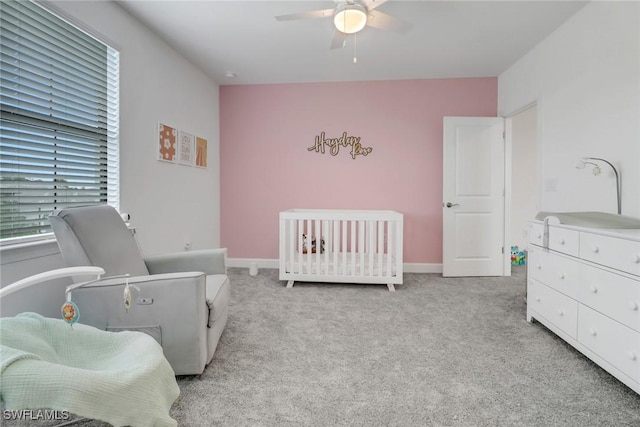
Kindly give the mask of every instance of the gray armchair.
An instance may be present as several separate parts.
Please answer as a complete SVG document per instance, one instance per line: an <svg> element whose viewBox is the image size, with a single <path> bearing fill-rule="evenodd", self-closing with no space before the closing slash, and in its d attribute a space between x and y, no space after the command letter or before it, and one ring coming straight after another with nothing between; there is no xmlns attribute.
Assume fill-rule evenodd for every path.
<svg viewBox="0 0 640 427"><path fill-rule="evenodd" d="M130 274L129 282L133 296L130 310L126 311L123 302L124 278L106 279L93 286L74 290L72 297L82 312L79 322L105 330L136 330L146 332L159 342L176 375L200 374L211 360L227 321L230 292L229 280L226 274L226 249L217 249L185 252L147 257L143 257L133 235L115 209L107 205L70 208L54 212L49 218L65 263L69 267L88 265L101 266L105 271L105 277ZM123 286L109 286L119 282Z"/></svg>

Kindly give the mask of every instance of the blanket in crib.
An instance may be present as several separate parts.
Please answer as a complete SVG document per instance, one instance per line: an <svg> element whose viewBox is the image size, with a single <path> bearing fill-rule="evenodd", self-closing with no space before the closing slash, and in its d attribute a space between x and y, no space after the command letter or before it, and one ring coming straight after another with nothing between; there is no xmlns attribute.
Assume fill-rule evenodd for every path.
<svg viewBox="0 0 640 427"><path fill-rule="evenodd" d="M11 410L44 408L72 413L84 417L108 422L115 426L177 426L176 421L169 416L169 409L180 394L173 370L163 355L162 349L153 338L141 332L106 332L83 324L75 324L72 328L62 320L47 318L35 313L23 313L13 317L0 318L0 396L7 409Z"/></svg>

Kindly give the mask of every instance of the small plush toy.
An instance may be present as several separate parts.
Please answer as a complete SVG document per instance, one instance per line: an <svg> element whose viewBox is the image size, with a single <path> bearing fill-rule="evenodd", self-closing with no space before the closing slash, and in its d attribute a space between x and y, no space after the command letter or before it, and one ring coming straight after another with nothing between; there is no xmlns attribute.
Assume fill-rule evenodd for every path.
<svg viewBox="0 0 640 427"><path fill-rule="evenodd" d="M303 233L303 242L302 249L304 255L308 252L309 244L309 239L307 235ZM311 242L311 251L312 253L316 253L316 239L312 237Z"/></svg>
<svg viewBox="0 0 640 427"><path fill-rule="evenodd" d="M526 263L526 255L524 251L519 251L518 254L518 264L521 265L525 265Z"/></svg>
<svg viewBox="0 0 640 427"><path fill-rule="evenodd" d="M518 259L519 250L518 246L511 246L511 257L510 257L512 266L513 265L519 265L518 262L519 262Z"/></svg>
<svg viewBox="0 0 640 427"><path fill-rule="evenodd" d="M526 262L526 255L524 251L520 251L518 246L511 246L511 264L514 265L524 265Z"/></svg>
<svg viewBox="0 0 640 427"><path fill-rule="evenodd" d="M307 254L308 242L308 236L305 234L303 234L303 241L302 250L303 254ZM316 253L316 238L312 236L311 243L311 251L312 253ZM321 253L324 253L324 246L325 242L324 239L321 239Z"/></svg>

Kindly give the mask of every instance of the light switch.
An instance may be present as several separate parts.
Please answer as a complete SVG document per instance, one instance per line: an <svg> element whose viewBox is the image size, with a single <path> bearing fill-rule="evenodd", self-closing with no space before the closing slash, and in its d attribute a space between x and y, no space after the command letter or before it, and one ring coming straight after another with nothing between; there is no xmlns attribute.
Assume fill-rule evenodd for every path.
<svg viewBox="0 0 640 427"><path fill-rule="evenodd" d="M557 178L548 178L544 180L545 184L545 191L548 192L556 192L557 190L557 182L558 182Z"/></svg>

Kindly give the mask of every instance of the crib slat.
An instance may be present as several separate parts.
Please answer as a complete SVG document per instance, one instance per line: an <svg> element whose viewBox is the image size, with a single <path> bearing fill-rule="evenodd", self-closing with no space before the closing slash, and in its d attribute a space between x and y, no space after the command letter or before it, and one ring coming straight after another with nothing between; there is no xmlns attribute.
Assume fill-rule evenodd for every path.
<svg viewBox="0 0 640 427"><path fill-rule="evenodd" d="M341 245L342 259L341 265L342 271L340 271L340 274L347 275L347 248L348 226L348 222L343 220L341 224L342 225L341 236L342 241Z"/></svg>
<svg viewBox="0 0 640 427"><path fill-rule="evenodd" d="M304 228L304 220L295 220L297 228L298 244L297 248L298 252L297 273L302 274L303 272L303 248L304 242L303 238Z"/></svg>
<svg viewBox="0 0 640 427"><path fill-rule="evenodd" d="M357 252L359 249L357 243L358 243L357 238L357 232L358 222L355 221L351 221L351 239L350 243L351 261L351 268L350 275L356 275L356 260Z"/></svg>
<svg viewBox="0 0 640 427"><path fill-rule="evenodd" d="M368 275L373 277L374 273L374 258L375 248L376 234L375 221L369 221L368 226L369 230L368 235L369 242L368 243L368 255L369 253L368 262Z"/></svg>
<svg viewBox="0 0 640 427"><path fill-rule="evenodd" d="M306 256L307 254L306 261L306 274L310 274L311 272L311 257L312 253L311 248L311 240L312 226L312 222L309 218L306 222L307 222L305 231L306 231L307 240L305 250L306 248Z"/></svg>
<svg viewBox="0 0 640 427"><path fill-rule="evenodd" d="M378 256L377 269L378 269L377 274L378 276L382 276L383 263L384 241L384 231L385 221L378 221L378 225L377 240L378 245L377 252Z"/></svg>
<svg viewBox="0 0 640 427"><path fill-rule="evenodd" d="M365 233L366 233L365 221L359 221L358 231L359 235L358 242L358 249L360 257L360 270L359 275L365 276L365 265L364 261L365 257L364 256L366 251L365 242L366 237Z"/></svg>
<svg viewBox="0 0 640 427"><path fill-rule="evenodd" d="M394 256L394 241L395 229L396 223L390 221L388 224L387 248L387 277L392 277L392 264Z"/></svg>
<svg viewBox="0 0 640 427"><path fill-rule="evenodd" d="M314 233L311 240L315 239L316 241L315 247L316 251L315 256L315 263L316 265L315 274L322 274L321 269L321 257L319 244L320 234L320 221L315 219L314 224ZM311 244L312 248L313 248L313 241Z"/></svg>
<svg viewBox="0 0 640 427"><path fill-rule="evenodd" d="M295 273L295 258L294 260L295 252L295 231L294 227L295 225L294 220L288 219L290 220L285 220L287 229L288 229L287 234L288 239L287 246L288 251L286 257L286 262L289 266L289 270L291 273Z"/></svg>
<svg viewBox="0 0 640 427"><path fill-rule="evenodd" d="M321 254L323 267L323 274L329 274L329 265L328 258L329 254L325 247L324 236L327 236L327 240L330 236L330 233L328 232L329 228L329 221L322 221L321 233L318 239L318 250Z"/></svg>
<svg viewBox="0 0 640 427"><path fill-rule="evenodd" d="M333 233L333 274L338 275L338 252L340 249L339 242L340 236L340 221L332 221Z"/></svg>

